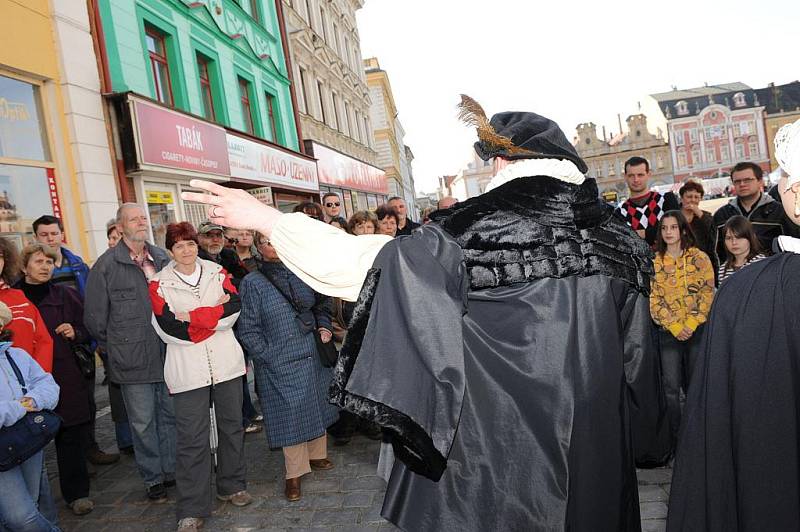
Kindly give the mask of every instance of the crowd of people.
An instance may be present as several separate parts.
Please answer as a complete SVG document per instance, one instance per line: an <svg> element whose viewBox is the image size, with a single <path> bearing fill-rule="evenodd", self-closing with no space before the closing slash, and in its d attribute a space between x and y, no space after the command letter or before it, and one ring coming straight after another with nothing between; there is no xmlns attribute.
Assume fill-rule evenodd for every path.
<svg viewBox="0 0 800 532"><path fill-rule="evenodd" d="M95 440L94 372L81 353L98 354L103 361L119 451L133 455L150 501L165 501L170 487L177 490L178 531L196 531L211 513L213 497L244 507L254 500L247 491L244 434L264 431L269 449L282 449L285 467L285 497L292 502L302 498L301 477L313 470L325 471L336 467L327 454L329 433L335 445L345 445L357 429L373 439L381 439L380 428L332 405L327 397L334 371L320 353L326 343L341 349L353 315L354 303L320 294L283 263L268 234L205 222L196 227L187 222L168 224L164 250L148 242L149 222L143 206L125 202L107 227L108 249L91 268L64 244L63 226L60 219L44 215L32 224L36 241L19 252L12 242L0 237L0 349L18 363L30 384L25 395L10 381L0 392L0 418L7 427L24 412L49 407L63 418L55 441L60 488L64 501L77 516L91 512L90 487L93 466L117 462L119 454L102 452ZM799 235L778 201L765 193L762 168L746 161L733 167L731 178L737 196L712 215L699 207L705 193L701 181L687 180L676 195L649 190L649 161L636 156L625 163L625 177L631 195L615 212L651 247L655 258L649 301L651 318L658 331L659 358L671 450L677 445L683 407L716 289L739 271L771 254L775 237ZM16 469L0 473L0 486L17 493L13 502L0 496L0 522L12 530L58 530L41 451ZM355 236L380 234L393 238L409 235L421 225L411 220L404 199L395 196L373 211L358 211L345 220L340 196L326 192L319 202L300 203L294 210ZM260 413L251 400L248 373L254 378ZM458 206L454 198L441 199L438 209ZM0 365L11 376L9 363L3 356Z"/></svg>

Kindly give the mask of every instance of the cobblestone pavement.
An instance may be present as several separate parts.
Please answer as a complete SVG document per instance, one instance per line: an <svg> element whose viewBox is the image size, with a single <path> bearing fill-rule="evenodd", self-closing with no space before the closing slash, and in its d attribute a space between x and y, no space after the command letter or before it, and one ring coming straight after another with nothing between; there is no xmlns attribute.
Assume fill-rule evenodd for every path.
<svg viewBox="0 0 800 532"><path fill-rule="evenodd" d="M207 520L203 530L239 532L261 530L359 531L398 530L379 516L386 484L375 475L379 443L357 436L345 447L329 447L329 455L336 465L332 471L314 472L302 479L303 499L294 503L287 502L283 495L283 459L281 451L269 451L263 432L245 436L248 471L248 489L257 500L246 508L237 508L228 503L216 502L213 517ZM170 489L168 503L156 504L148 502L132 456L122 456L119 463L109 466L96 466L97 474L92 480L91 496L96 506L93 512L83 517L75 517L65 506L58 487L55 453L50 445L47 464L56 503L60 509L61 526L66 531L158 532L175 530L175 489ZM671 471L667 469L639 471L639 490L643 532L664 531ZM113 424L108 413L106 387L97 386L98 413L97 437L102 449L115 450Z"/></svg>

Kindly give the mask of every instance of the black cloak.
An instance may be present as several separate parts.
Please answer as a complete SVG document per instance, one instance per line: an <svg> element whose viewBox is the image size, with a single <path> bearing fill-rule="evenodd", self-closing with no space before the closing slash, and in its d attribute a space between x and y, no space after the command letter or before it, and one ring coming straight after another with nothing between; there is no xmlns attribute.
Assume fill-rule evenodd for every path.
<svg viewBox="0 0 800 532"><path fill-rule="evenodd" d="M725 281L716 296L705 330L703 355L698 359L689 392L672 481L667 530L672 531L748 532L800 531L800 324L800 254L782 253L748 266Z"/></svg>
<svg viewBox="0 0 800 532"><path fill-rule="evenodd" d="M549 177L520 178L438 214L435 222L386 245L377 257L360 294L331 389L332 398L339 406L379 424L390 433L397 460L388 485L382 515L406 531L575 530L640 531L635 455L643 461L660 461L668 451L667 438L655 442L663 418L657 354L647 296L652 269L650 249L599 199L594 179L578 187Z"/></svg>

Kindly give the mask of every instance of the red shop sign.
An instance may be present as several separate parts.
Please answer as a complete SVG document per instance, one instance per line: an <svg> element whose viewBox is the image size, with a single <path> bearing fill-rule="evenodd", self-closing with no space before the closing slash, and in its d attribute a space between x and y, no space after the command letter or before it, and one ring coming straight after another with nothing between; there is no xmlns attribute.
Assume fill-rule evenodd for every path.
<svg viewBox="0 0 800 532"><path fill-rule="evenodd" d="M384 171L314 142L312 146L314 156L317 160L319 182L333 186L380 194L388 194L388 188L386 176Z"/></svg>
<svg viewBox="0 0 800 532"><path fill-rule="evenodd" d="M133 99L139 149L140 164L158 166L224 176L230 175L226 133L224 129L141 100Z"/></svg>

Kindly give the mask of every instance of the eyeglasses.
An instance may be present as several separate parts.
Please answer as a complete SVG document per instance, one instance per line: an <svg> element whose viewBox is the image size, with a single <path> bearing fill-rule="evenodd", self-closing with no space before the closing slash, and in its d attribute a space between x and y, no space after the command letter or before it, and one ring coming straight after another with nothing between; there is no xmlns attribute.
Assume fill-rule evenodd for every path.
<svg viewBox="0 0 800 532"><path fill-rule="evenodd" d="M749 178L736 179L732 180L732 182L734 186L738 186L756 181L756 178L752 177L747 177Z"/></svg>
<svg viewBox="0 0 800 532"><path fill-rule="evenodd" d="M326 204L325 202L325 207L330 208L336 206L334 207L338 207L340 206L340 202L327 202Z"/></svg>

